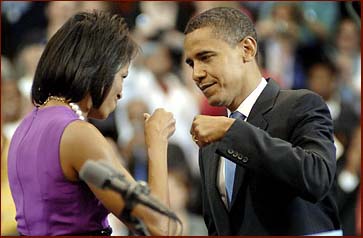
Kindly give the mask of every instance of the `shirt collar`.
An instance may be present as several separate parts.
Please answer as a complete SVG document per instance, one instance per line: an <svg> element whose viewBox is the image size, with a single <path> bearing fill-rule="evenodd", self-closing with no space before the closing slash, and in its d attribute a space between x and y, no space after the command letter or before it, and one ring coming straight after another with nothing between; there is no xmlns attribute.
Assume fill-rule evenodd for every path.
<svg viewBox="0 0 363 238"><path fill-rule="evenodd" d="M238 111L244 115L245 115L247 119L249 115L253 106L262 92L265 87L266 87L267 83L267 81L262 77L260 82L258 85L250 94L240 105L237 109L236 111ZM228 117L229 115L230 117L231 111L227 109L228 113Z"/></svg>

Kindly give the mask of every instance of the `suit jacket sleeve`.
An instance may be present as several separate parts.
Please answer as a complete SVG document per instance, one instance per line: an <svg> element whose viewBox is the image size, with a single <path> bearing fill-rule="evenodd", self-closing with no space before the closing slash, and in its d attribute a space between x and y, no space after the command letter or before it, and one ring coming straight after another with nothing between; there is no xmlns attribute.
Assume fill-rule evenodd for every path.
<svg viewBox="0 0 363 238"><path fill-rule="evenodd" d="M233 161L238 165L245 167L246 169L264 173L272 176L289 187L302 198L312 202L320 201L329 191L333 183L336 169L335 148L333 141L333 126L329 111L322 98L314 94L309 93L297 99L291 109L282 116L288 117L286 125L278 125L287 128L289 134L288 139L284 140L271 136L266 132L246 122L240 120L236 120L219 143L217 151L219 154Z"/></svg>

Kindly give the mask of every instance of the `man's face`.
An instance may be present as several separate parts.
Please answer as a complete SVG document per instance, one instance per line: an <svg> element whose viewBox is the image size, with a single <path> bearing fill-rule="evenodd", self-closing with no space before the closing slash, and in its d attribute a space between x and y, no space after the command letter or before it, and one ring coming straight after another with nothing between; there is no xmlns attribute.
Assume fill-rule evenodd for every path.
<svg viewBox="0 0 363 238"><path fill-rule="evenodd" d="M331 70L326 66L322 64L316 64L309 70L308 79L308 83L309 89L313 91L322 96L325 100L329 100L333 95L335 90L335 77Z"/></svg>
<svg viewBox="0 0 363 238"><path fill-rule="evenodd" d="M204 27L187 34L184 43L184 47L186 59L186 63L192 68L193 80L207 98L210 105L217 106L226 106L228 107L233 104L237 104L237 97L240 95L243 88L243 51L239 44L234 47L230 45L222 39L218 39L213 33L211 27Z"/></svg>

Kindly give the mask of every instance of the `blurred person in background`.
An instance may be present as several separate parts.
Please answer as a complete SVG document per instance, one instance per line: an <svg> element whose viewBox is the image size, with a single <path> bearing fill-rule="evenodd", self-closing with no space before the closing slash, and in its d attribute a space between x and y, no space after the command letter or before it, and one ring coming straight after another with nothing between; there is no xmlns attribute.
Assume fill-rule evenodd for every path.
<svg viewBox="0 0 363 238"><path fill-rule="evenodd" d="M307 84L309 89L322 96L325 101L326 102L333 120L334 128L334 133L337 139L343 146L343 153L339 154L342 156L350 145L353 133L355 129L360 123L359 116L352 104L340 96L339 91L339 84L337 76L337 68L331 59L323 56L319 59L310 58L312 62L307 73ZM340 156L337 157L339 160Z"/></svg>
<svg viewBox="0 0 363 238"><path fill-rule="evenodd" d="M47 18L46 39L50 39L53 35L65 22L68 19L75 14L78 10L78 6L79 2L77 1L50 1L46 7L45 12Z"/></svg>
<svg viewBox="0 0 363 238"><path fill-rule="evenodd" d="M239 2L237 1L194 1L193 3L195 7L195 13L194 15L200 14L200 13L212 8L219 7L229 7L238 9L240 6Z"/></svg>
<svg viewBox="0 0 363 238"><path fill-rule="evenodd" d="M2 56L1 59L1 70L2 74L1 83L1 99L2 105L1 109L2 121L2 132L10 141L24 114L24 102L26 102L19 88L17 79L16 72L11 62L6 58Z"/></svg>
<svg viewBox="0 0 363 238"><path fill-rule="evenodd" d="M1 51L3 55L4 55L14 62L14 57L15 57L19 47L24 41L25 36L29 34L41 31L41 38L45 39L43 30L45 29L47 24L47 20L44 12L47 2L41 2L11 1L1 1L1 26L2 32Z"/></svg>
<svg viewBox="0 0 363 238"><path fill-rule="evenodd" d="M361 66L360 33L360 29L352 19L348 18L343 18L340 22L337 27L337 32L335 38L335 48L331 49L333 59L338 68L338 79L341 96L346 100L350 102L355 106L356 110L360 110L360 103L361 81Z"/></svg>
<svg viewBox="0 0 363 238"><path fill-rule="evenodd" d="M136 25L134 34L138 35L139 38L148 39L154 36L160 32L169 30L175 28L178 9L178 5L177 2L171 1L139 1L139 6L141 13L136 17L135 22Z"/></svg>
<svg viewBox="0 0 363 238"><path fill-rule="evenodd" d="M360 204L360 195L361 162L361 125L358 125L355 129L352 136L352 140L346 154L345 163L341 167L340 172L338 176L339 194L338 200L341 211L341 218L343 226L344 235L360 235L359 224L360 226L360 216L361 212L359 208Z"/></svg>
<svg viewBox="0 0 363 238"><path fill-rule="evenodd" d="M183 151L178 145L170 143L168 150L168 177L169 181L170 203L171 208L174 210L183 223L183 236L205 236L209 234L207 230L202 216L196 214L191 212L189 208L190 203L196 202L192 200L197 198L196 192L200 192L196 189L198 188L197 183L198 181L192 173Z"/></svg>
<svg viewBox="0 0 363 238"><path fill-rule="evenodd" d="M2 55L1 58L1 103L2 101L1 110L1 235L18 235L15 217L16 212L9 185L7 169L7 157L10 140L14 132L20 121L21 112L22 108L21 103L22 101L20 92L18 88L14 69L10 61Z"/></svg>
<svg viewBox="0 0 363 238"><path fill-rule="evenodd" d="M256 22L256 30L259 35L260 46L259 50L262 60L261 65L268 73L274 77L282 88L287 89L305 88L305 83L304 81L305 77L302 64L296 54L301 42L300 41L301 26L300 21L301 17L301 13L297 3L283 2L273 3L271 14L265 19ZM276 60L277 57L280 60Z"/></svg>
<svg viewBox="0 0 363 238"><path fill-rule="evenodd" d="M362 234L361 229L361 192L359 189L359 195L357 200L356 215L356 235L359 236Z"/></svg>
<svg viewBox="0 0 363 238"><path fill-rule="evenodd" d="M318 59L311 58L312 62L309 68L307 81L309 89L321 95L326 102L333 120L335 138L334 139L337 149L336 154L337 160L337 202L344 235L355 235L355 227L356 201L358 194L358 189L360 173L357 169L361 168L354 161L360 160L360 152L355 150L360 149L360 144L354 142L356 135L356 131L360 124L360 119L352 104L341 98L339 92L337 74L337 69L332 60L326 57Z"/></svg>
<svg viewBox="0 0 363 238"><path fill-rule="evenodd" d="M78 2L77 11L86 12L91 12L95 10L100 11L110 12L114 13L114 7L112 2L100 1L80 1L82 2Z"/></svg>
<svg viewBox="0 0 363 238"><path fill-rule="evenodd" d="M197 148L190 138L190 134L188 132L189 126L195 115L197 115L199 111L198 106L190 92L186 88L177 74L173 70L173 62L171 56L171 50L166 44L154 42L149 45L149 52L145 60L145 67L150 70L155 81L154 87L149 94L149 107L153 109L158 106L162 106L173 113L178 123L174 136L171 138L171 142L178 144L183 150L190 165L194 169L193 174L197 168Z"/></svg>
<svg viewBox="0 0 363 238"><path fill-rule="evenodd" d="M328 41L340 17L339 6L339 2L329 1L324 2L314 1L301 1L297 3L301 9L301 13L302 29L301 39L304 44L312 44L315 42L322 42L324 43Z"/></svg>
<svg viewBox="0 0 363 238"><path fill-rule="evenodd" d="M23 42L20 46L15 58L15 63L17 70L19 80L18 81L18 86L22 95L23 101L23 106L24 110L21 116L22 117L32 110L33 106L31 102L31 88L36 69L38 63L45 46L44 43L41 43L39 38L34 35L36 39L32 39L31 40L32 36L28 35L29 37L25 36Z"/></svg>
<svg viewBox="0 0 363 238"><path fill-rule="evenodd" d="M16 63L19 75L19 86L24 97L30 100L31 92L31 87L35 73L38 62L42 53L44 49L44 44L38 43L27 42L25 46L24 44L19 51L16 58Z"/></svg>
<svg viewBox="0 0 363 238"><path fill-rule="evenodd" d="M112 231L107 222L107 215L111 212L129 225L128 221L122 218L125 202L117 192L98 188L79 179L79 172L86 161L103 161L111 165L133 183L133 178L120 163L107 141L96 128L84 120L87 116L104 120L115 109L117 101L122 97L122 84L127 75L130 62L138 51L138 47L129 35L127 25L122 17L101 12L79 13L71 17L50 39L39 61L32 86L32 101L36 107L26 116L17 129L11 141L8 156L8 173L10 186L16 207L17 231L22 235L110 235ZM164 203L168 205L167 170L167 156L168 139L175 131L175 121L171 113L159 108L151 116L145 113L145 137L149 158L149 182L152 194ZM149 230L153 235L171 234L172 224L168 225L168 219L143 206L136 206L131 214L142 219Z"/></svg>
<svg viewBox="0 0 363 238"><path fill-rule="evenodd" d="M126 143L126 147L122 148L122 153L127 160L127 165L130 171L136 180L141 180L146 181L148 176L147 167L148 167L147 150L144 137L144 118L143 114L149 112L148 108L146 104L143 100L137 99L131 99L127 104L127 113L130 124L133 130L133 137Z"/></svg>
<svg viewBox="0 0 363 238"><path fill-rule="evenodd" d="M1 132L1 236L7 236L18 235L17 228L17 224L15 219L16 211L14 202L12 198L10 189L9 185L7 169L7 160L9 145L10 140ZM1 121L1 128L3 123Z"/></svg>
<svg viewBox="0 0 363 238"><path fill-rule="evenodd" d="M326 42L337 23L340 16L339 7L339 3L330 1L323 2L319 1L296 1L288 4L293 4L297 6L298 12L298 19L297 19L300 24L300 35L299 35L301 43L306 44L311 44L317 41L322 42ZM249 4L255 3L253 7L256 17L259 21L263 21L270 17L272 13L275 6L279 4L287 4L284 2L264 1L260 3L254 2Z"/></svg>

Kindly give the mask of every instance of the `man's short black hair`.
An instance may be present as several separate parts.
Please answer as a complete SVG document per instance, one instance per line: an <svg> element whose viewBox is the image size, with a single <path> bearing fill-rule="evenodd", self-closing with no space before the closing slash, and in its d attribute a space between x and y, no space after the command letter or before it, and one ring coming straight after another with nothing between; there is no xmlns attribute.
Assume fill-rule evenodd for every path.
<svg viewBox="0 0 363 238"><path fill-rule="evenodd" d="M48 43L39 61L35 74L32 89L32 100L35 105L40 105L44 103L49 96L55 96L64 97L70 102L77 102L81 100L88 94L91 96L94 108L99 108L107 95L114 79L115 74L133 58L137 52L139 48L129 36L128 28L124 19L120 16L107 13L94 11L93 13L82 12L74 15L55 33Z"/></svg>
<svg viewBox="0 0 363 238"><path fill-rule="evenodd" d="M190 33L197 29L205 27L211 27L217 38L224 40L231 45L236 45L247 36L251 36L253 38L257 41L257 34L252 22L249 17L244 14L239 10L234 8L222 7L218 7L206 11L202 13L191 18L188 23L185 29L184 34Z"/></svg>

